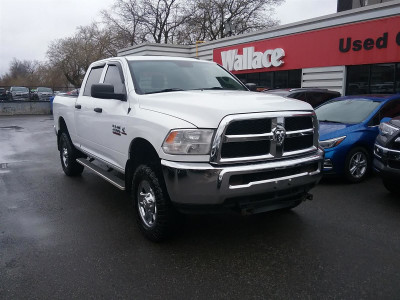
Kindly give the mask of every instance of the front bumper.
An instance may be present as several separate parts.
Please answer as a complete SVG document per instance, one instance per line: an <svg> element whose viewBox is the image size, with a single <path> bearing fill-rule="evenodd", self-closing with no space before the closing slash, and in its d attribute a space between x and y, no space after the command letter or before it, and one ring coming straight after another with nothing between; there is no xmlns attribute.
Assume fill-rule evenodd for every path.
<svg viewBox="0 0 400 300"><path fill-rule="evenodd" d="M400 177L400 151L386 148L380 145L375 144L374 149L374 154L375 158L373 163L373 167L375 171L384 177Z"/></svg>
<svg viewBox="0 0 400 300"><path fill-rule="evenodd" d="M314 186L318 183L322 176L321 170L324 154L323 150L318 149L314 154L299 158L251 164L230 166L214 166L208 163L194 163L161 161L162 169L167 189L172 202L178 205L222 205L230 203L236 199L251 198L264 201L270 199L277 200L286 198L290 195L294 195L299 200Z"/></svg>

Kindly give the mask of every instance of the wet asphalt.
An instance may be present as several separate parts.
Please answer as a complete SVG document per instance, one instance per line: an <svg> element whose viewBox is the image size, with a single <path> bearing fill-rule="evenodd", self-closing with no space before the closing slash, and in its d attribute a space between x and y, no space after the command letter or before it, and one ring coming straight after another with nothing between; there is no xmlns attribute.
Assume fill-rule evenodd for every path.
<svg viewBox="0 0 400 300"><path fill-rule="evenodd" d="M51 116L14 116L0 118L0 299L119 299L123 298L140 299L400 299L400 200L386 191L378 178L372 177L362 184L350 185L338 180L325 180L313 190L314 200L303 203L291 212L266 214L244 217L236 215L188 216L178 234L170 241L160 244L154 244L144 239L137 228L128 196L86 169L79 178L68 178L62 173Z"/></svg>

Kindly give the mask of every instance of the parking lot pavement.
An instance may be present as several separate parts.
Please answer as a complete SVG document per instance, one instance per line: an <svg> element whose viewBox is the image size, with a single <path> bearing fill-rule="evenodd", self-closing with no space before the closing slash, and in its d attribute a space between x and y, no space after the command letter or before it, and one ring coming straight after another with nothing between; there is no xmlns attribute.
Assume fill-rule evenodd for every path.
<svg viewBox="0 0 400 300"><path fill-rule="evenodd" d="M132 298L137 299L215 298L220 299L278 298L282 299L309 298L317 299L340 298L398 299L400 292L400 200L386 192L378 178L370 178L360 185L348 185L339 180L325 180L313 190L315 200L304 203L289 213L271 213L244 217L236 215L188 216L178 235L168 243L154 244L144 239L136 226L133 213L126 195L87 170L80 178L68 178L62 173L50 116L17 116L13 117L0 117L0 299Z"/></svg>

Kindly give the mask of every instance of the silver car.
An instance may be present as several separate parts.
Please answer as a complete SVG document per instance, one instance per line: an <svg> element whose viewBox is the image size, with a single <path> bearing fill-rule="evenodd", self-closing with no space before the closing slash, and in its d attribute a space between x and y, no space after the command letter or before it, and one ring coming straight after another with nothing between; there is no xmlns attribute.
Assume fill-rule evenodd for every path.
<svg viewBox="0 0 400 300"><path fill-rule="evenodd" d="M14 86L10 88L9 96L11 101L16 100L25 101L29 100L29 89L25 87Z"/></svg>

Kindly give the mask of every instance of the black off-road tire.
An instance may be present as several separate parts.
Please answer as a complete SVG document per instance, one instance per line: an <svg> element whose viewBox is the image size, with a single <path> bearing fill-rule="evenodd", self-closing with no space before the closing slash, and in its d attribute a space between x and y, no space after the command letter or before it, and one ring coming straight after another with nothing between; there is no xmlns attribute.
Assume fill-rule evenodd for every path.
<svg viewBox="0 0 400 300"><path fill-rule="evenodd" d="M383 183L386 189L390 192L396 195L400 195L400 185L398 181L396 183L396 180L388 178L383 178Z"/></svg>
<svg viewBox="0 0 400 300"><path fill-rule="evenodd" d="M68 176L78 176L82 174L84 167L75 160L79 157L79 152L75 148L69 136L66 132L62 132L59 141L60 157L61 163L64 173Z"/></svg>
<svg viewBox="0 0 400 300"><path fill-rule="evenodd" d="M356 147L351 150L347 155L344 168L345 168L344 173L346 180L351 183L358 183L364 180L368 175L370 170L371 162L370 156L368 152L362 147ZM352 172L352 168L357 164L357 160L358 156L365 164L365 170L361 171L357 166L356 169L357 169L356 173ZM359 165L361 167L361 161ZM357 171L360 170L360 172Z"/></svg>
<svg viewBox="0 0 400 300"><path fill-rule="evenodd" d="M131 193L130 194L136 214L136 219L141 232L146 238L154 242L160 242L166 240L175 232L180 216L179 214L172 205L161 174L157 167L153 165L139 165L135 171L132 181ZM155 204L155 209L151 204L151 203ZM145 203L149 204L146 207Z"/></svg>

